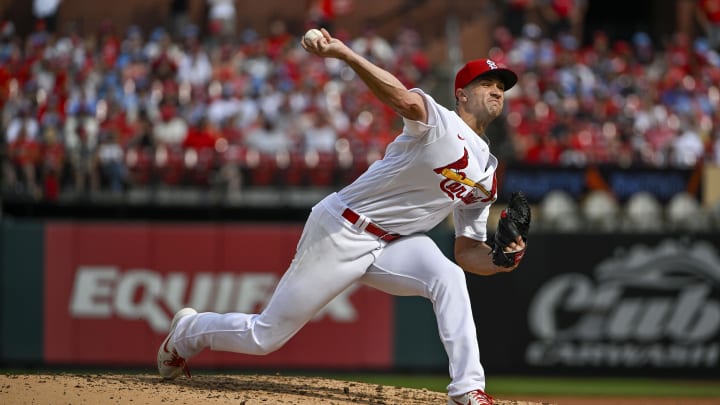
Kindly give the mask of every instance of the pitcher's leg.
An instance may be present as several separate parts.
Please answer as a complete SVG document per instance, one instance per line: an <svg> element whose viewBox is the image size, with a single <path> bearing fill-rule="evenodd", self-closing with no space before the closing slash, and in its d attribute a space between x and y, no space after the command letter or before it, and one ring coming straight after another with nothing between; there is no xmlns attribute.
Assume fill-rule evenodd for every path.
<svg viewBox="0 0 720 405"><path fill-rule="evenodd" d="M309 219L298 247L298 253L287 271L281 279L266 308L259 314L230 313L226 314L203 313L183 318L176 327L175 347L180 357L189 358L207 347L216 350L259 355L266 354L278 349L305 325L322 308L364 274L375 258L371 252L380 245L378 241L364 234L358 234L340 225L327 231L327 221L335 221L326 214L314 212ZM325 226L320 225L320 221L325 221Z"/></svg>
<svg viewBox="0 0 720 405"><path fill-rule="evenodd" d="M431 301L436 315L439 334L449 359L449 370L451 381L448 390L451 396L460 395L472 390L485 387L485 375L481 364L474 321L464 273L458 266L446 257L429 237L422 235L400 238L385 247L379 257L360 281L369 286L394 295L407 296L423 296Z"/></svg>

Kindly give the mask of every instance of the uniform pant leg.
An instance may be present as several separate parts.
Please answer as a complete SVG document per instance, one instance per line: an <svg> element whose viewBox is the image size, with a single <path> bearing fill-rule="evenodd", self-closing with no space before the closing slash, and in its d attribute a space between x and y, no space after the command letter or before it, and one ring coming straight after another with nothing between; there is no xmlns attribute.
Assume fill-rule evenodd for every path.
<svg viewBox="0 0 720 405"><path fill-rule="evenodd" d="M367 273L360 279L362 283L390 294L401 296L423 296L431 301L435 312L440 336L449 359L449 370L451 381L448 390L450 395L460 395L472 390L485 388L485 375L481 364L475 326L464 271L445 256L431 239L423 234L402 238L387 245Z"/></svg>
<svg viewBox="0 0 720 405"><path fill-rule="evenodd" d="M267 354L280 348L318 312L333 299L362 276L375 259L374 255L383 244L374 237L352 228L347 222L343 222L330 214L322 207L317 207L312 212L303 231L295 257L280 281L267 306L260 314L226 313L201 313L183 318L177 325L174 342L178 354L186 359L207 348L214 350L259 355Z"/></svg>

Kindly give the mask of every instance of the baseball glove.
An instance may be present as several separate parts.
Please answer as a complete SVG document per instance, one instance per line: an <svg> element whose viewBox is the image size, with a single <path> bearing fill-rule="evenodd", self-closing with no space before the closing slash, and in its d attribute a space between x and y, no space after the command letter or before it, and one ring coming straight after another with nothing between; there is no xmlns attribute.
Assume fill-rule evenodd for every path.
<svg viewBox="0 0 720 405"><path fill-rule="evenodd" d="M494 239L491 252L492 260L495 265L503 267L512 267L519 263L524 255L526 248L517 251L509 252L504 252L504 248L516 241L517 236L521 236L526 243L531 220L531 209L523 193L519 191L511 194L509 202L507 206L501 213Z"/></svg>

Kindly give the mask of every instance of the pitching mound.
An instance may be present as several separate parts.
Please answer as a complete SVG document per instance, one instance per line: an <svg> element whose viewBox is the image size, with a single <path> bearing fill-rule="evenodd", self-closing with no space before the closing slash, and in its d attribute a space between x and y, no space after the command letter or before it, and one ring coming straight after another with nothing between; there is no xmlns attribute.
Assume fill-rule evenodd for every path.
<svg viewBox="0 0 720 405"><path fill-rule="evenodd" d="M12 374L0 376L0 397L4 405L107 404L157 405L178 404L213 404L251 405L270 404L303 405L317 404L352 405L362 404L387 405L401 404L406 405L446 405L447 398L445 394L422 389L413 389L334 380L322 378L256 375L210 376L197 375L190 379L182 378L168 383L155 375L83 374ZM498 400L497 405L546 405L537 403Z"/></svg>

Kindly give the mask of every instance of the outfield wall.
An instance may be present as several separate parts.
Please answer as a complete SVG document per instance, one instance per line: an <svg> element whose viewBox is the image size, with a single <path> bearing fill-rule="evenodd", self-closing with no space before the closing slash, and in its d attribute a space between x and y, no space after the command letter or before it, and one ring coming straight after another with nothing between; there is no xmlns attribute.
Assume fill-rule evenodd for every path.
<svg viewBox="0 0 720 405"><path fill-rule="evenodd" d="M1 224L0 323L0 362L4 365L154 367L155 352L177 307L192 306L202 311L256 312L265 305L291 258L301 231L301 224L236 223L80 222L4 220ZM693 235L584 234L576 235L534 234L522 266L514 272L490 277L468 276L483 363L490 373L550 374L671 375L718 377L720 371L720 234ZM351 288L336 299L280 351L260 357L206 351L191 362L198 368L446 371L448 362L439 341L430 303L418 298L395 298L362 286ZM452 232L439 228L431 234L447 255L452 249Z"/></svg>

